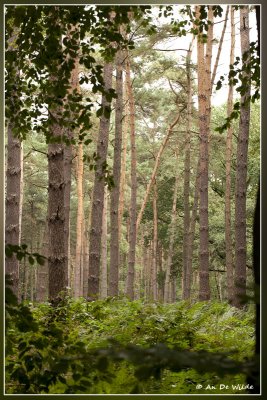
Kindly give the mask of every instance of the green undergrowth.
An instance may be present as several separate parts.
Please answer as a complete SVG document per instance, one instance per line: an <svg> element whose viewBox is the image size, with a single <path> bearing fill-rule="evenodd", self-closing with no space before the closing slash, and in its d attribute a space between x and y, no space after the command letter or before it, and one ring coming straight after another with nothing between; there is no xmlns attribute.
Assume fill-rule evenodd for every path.
<svg viewBox="0 0 267 400"><path fill-rule="evenodd" d="M168 305L148 303L138 300L132 302L125 298L112 298L90 302L83 299L74 300L67 297L52 307L49 303L40 304L8 305L6 315L6 393L66 393L113 394L148 393L152 394L199 393L246 393L244 387L234 385L246 383L246 371L253 356L254 342L254 309L252 305L248 305L246 310L238 310L225 303L211 302L201 302L190 305L187 301Z"/></svg>

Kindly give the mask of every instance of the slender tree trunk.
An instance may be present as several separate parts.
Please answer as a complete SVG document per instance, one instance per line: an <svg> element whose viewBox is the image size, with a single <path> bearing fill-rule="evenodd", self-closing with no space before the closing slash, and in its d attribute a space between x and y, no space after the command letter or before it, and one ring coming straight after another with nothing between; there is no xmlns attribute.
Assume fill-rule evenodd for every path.
<svg viewBox="0 0 267 400"><path fill-rule="evenodd" d="M126 65L126 75L127 95L129 100L130 122L131 155L131 190L130 221L129 242L128 265L128 271L126 287L126 294L132 301L134 298L134 277L135 273L136 239L137 232L136 229L136 204L137 188L136 165L136 155L135 132L135 109L134 98L131 81L130 74L130 67L129 54L127 54Z"/></svg>
<svg viewBox="0 0 267 400"><path fill-rule="evenodd" d="M228 18L229 10L229 6L227 6L225 16L224 24L222 32L220 39L218 50L216 57L216 58L212 75L211 80L211 89L212 89L214 82L218 65L221 53L222 46L224 39L226 29Z"/></svg>
<svg viewBox="0 0 267 400"><path fill-rule="evenodd" d="M209 236L208 213L208 174L209 152L210 109L211 79L210 77L211 69L212 44L213 34L213 24L209 25L206 49L206 55L205 53L204 45L201 34L198 35L198 44L197 48L198 62L198 90L199 112L200 147L200 210L199 214L200 224L200 245L199 268L199 301L210 300L209 269ZM208 18L213 23L213 14L212 7L209 5ZM196 8L196 17L199 18L199 5Z"/></svg>
<svg viewBox="0 0 267 400"><path fill-rule="evenodd" d="M124 208L125 189L126 177L126 168L127 150L129 119L127 108L129 107L125 106L126 109L125 114L125 120L123 126L123 151L121 165L120 189L119 204L118 218L119 220L118 224L119 226L119 241L120 243L121 234L122 220Z"/></svg>
<svg viewBox="0 0 267 400"><path fill-rule="evenodd" d="M101 253L101 260L100 281L100 298L103 299L107 298L108 294L107 272L107 237L108 233L107 228L107 223L108 201L108 196L107 187L105 187L104 200L103 216L102 221L102 232Z"/></svg>
<svg viewBox="0 0 267 400"><path fill-rule="evenodd" d="M48 296L48 266L47 259L45 259L44 265L39 265L37 269L37 286L36 301L39 302L43 302L47 300ZM48 255L48 224L46 220L46 222L43 237L41 254L45 256L46 258Z"/></svg>
<svg viewBox="0 0 267 400"><path fill-rule="evenodd" d="M227 131L226 148L226 173L225 196L225 240L226 262L227 279L228 299L230 303L232 303L233 297L233 250L232 245L231 222L231 172L232 150L232 144L233 128L234 127L230 126ZM234 12L234 8L235 7L231 6L231 42L230 61L230 65L233 65L234 61L235 45L235 29ZM233 110L233 84L229 83L228 99L227 104L227 117L231 117L230 116Z"/></svg>
<svg viewBox="0 0 267 400"><path fill-rule="evenodd" d="M192 114L192 88L191 63L191 59L193 43L194 37L190 44L189 49L187 53L186 63L187 85L187 118L186 135L184 152L185 156L184 157L184 207L183 230L183 289L185 286L186 273L188 258L188 245L189 237L190 215L190 206L189 202L190 190L190 167L191 162L190 158L191 146L191 136Z"/></svg>
<svg viewBox="0 0 267 400"><path fill-rule="evenodd" d="M175 180L172 209L171 217L170 230L170 238L168 254L166 272L165 284L164 293L164 301L165 303L169 303L171 299L171 268L173 256L175 233L177 214L176 208L178 191L179 180L180 174L177 173ZM178 156L176 152L176 159L178 159Z"/></svg>
<svg viewBox="0 0 267 400"><path fill-rule="evenodd" d="M110 119L111 104L103 94L102 101L102 107L110 112L108 116L102 115L100 121L99 134L97 146L97 153L98 159L96 163L96 169L94 186L92 203L91 226L90 237L89 260L88 300L94 300L98 297L99 291L99 283L100 263L101 247L102 225L104 198L104 188L105 184L103 167L106 163L108 143ZM105 91L112 89L112 81L113 63L106 63L104 66L104 77Z"/></svg>
<svg viewBox="0 0 267 400"><path fill-rule="evenodd" d="M154 180L154 186L153 207L153 243L152 264L152 281L153 299L155 302L158 298L157 279L157 258L158 238L158 223L157 202L157 189L156 180Z"/></svg>
<svg viewBox="0 0 267 400"><path fill-rule="evenodd" d="M169 127L166 135L161 145L158 153L156 158L154 168L149 182L147 186L145 195L138 215L137 222L137 232L139 227L145 208L153 183L156 176L161 156L167 144L172 133L173 129L178 122L179 122L180 116L181 113L179 111L178 115L174 121Z"/></svg>
<svg viewBox="0 0 267 400"><path fill-rule="evenodd" d="M250 95L250 85L248 82L246 92L241 98L241 102L239 128L237 147L237 162L236 171L235 194L235 277L234 298L233 303L236 307L241 308L246 294L246 191L247 169L247 160L250 118L250 103L245 103ZM241 47L242 59L245 53L249 51L250 47L249 32L249 6L245 6L240 9L240 29ZM248 61L243 59L243 65L246 65ZM243 73L243 78L248 77L247 73Z"/></svg>
<svg viewBox="0 0 267 400"><path fill-rule="evenodd" d="M74 297L82 296L83 292L82 277L82 266L83 262L82 253L83 224L83 180L84 169L83 164L83 144L79 143L78 147L77 168L77 198L78 202L77 209L76 234L76 246L75 269L75 274L74 293Z"/></svg>
<svg viewBox="0 0 267 400"><path fill-rule="evenodd" d="M194 199L191 216L190 223L189 231L188 248L187 261L186 276L185 283L183 289L183 299L187 300L190 299L191 291L192 264L193 257L195 228L196 221L198 208L199 196L200 173L200 157L199 159L196 174L195 184Z"/></svg>
<svg viewBox="0 0 267 400"><path fill-rule="evenodd" d="M111 192L110 221L110 228L111 232L110 243L110 262L109 275L108 290L109 296L118 296L119 266L119 207L120 189L121 167L122 136L123 103L123 72L122 68L123 58L123 53L120 49L116 56L116 92L117 96L115 108L115 136L114 151L113 172L114 186Z"/></svg>

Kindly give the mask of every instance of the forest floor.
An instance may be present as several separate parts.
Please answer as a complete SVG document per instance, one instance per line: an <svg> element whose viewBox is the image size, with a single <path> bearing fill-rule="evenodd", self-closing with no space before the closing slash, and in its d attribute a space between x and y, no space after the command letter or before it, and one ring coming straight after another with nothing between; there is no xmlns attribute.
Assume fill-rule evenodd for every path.
<svg viewBox="0 0 267 400"><path fill-rule="evenodd" d="M131 393L168 394L178 394L245 393L246 375L239 373L226 374L221 364L222 371L205 371L206 366L202 372L189 367L178 368L177 372L163 367L164 354L167 358L166 347L180 351L196 352L203 351L203 361L205 365L205 352L217 353L227 353L232 360L242 362L253 356L254 342L254 307L249 304L245 310L238 310L225 303L213 302L198 302L192 305L184 301L173 304L162 304L146 303L141 300L129 301L124 298L100 300L92 302L88 302L82 298L77 300L66 298L54 308L49 303L20 305L9 309L7 315L6 356L6 393L54 393L127 394ZM155 346L151 353L145 355L140 351L136 351L135 345L148 349ZM160 353L164 353L157 368L152 363L161 358ZM127 351L122 350L123 346L129 347ZM111 349L117 346L115 353Z"/></svg>

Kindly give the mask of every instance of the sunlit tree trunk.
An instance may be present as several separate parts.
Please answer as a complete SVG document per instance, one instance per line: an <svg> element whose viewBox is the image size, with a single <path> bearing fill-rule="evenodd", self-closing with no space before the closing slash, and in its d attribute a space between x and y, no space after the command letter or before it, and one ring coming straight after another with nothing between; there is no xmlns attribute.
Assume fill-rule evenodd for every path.
<svg viewBox="0 0 267 400"><path fill-rule="evenodd" d="M114 186L111 191L110 220L110 230L111 234L110 241L110 262L108 286L108 292L109 296L118 296L119 266L119 206L120 190L121 168L122 137L123 104L123 71L122 67L123 59L123 52L119 50L116 56L116 91L117 97L115 107L115 134L114 149L113 172Z"/></svg>
<svg viewBox="0 0 267 400"><path fill-rule="evenodd" d="M84 213L83 204L83 176L84 172L83 161L83 144L79 143L78 147L77 162L77 202L78 200L77 209L76 232L76 247L75 266L75 270L74 297L82 296L83 292L82 287L83 289L82 278L83 278L82 271L83 258L82 249L83 227L83 211Z"/></svg>
<svg viewBox="0 0 267 400"><path fill-rule="evenodd" d="M231 303L233 299L233 250L232 245L231 222L231 176L232 154L232 143L233 129L232 125L227 129L226 150L226 172L225 195L225 241L226 263L227 280L228 298L229 302ZM234 8L235 7L231 6L231 42L230 61L230 65L233 65L234 61L235 45L235 29L234 12ZM228 97L227 104L227 117L231 117L230 116L233 110L233 84L229 83Z"/></svg>
<svg viewBox="0 0 267 400"><path fill-rule="evenodd" d="M127 94L129 101L129 110L130 130L131 152L131 191L130 214L130 221L129 242L128 265L128 272L126 286L126 294L130 299L134 299L134 282L135 268L136 246L136 204L137 188L136 165L136 155L135 132L135 109L134 98L130 74L130 67L129 54L127 54L126 65L126 76Z"/></svg>
<svg viewBox="0 0 267 400"><path fill-rule="evenodd" d="M98 141L96 154L97 152L98 159L96 162L96 169L93 193L92 204L91 225L90 236L89 259L88 300L94 300L98 297L99 291L99 277L100 269L101 247L102 223L104 200L104 188L105 184L103 167L106 161L107 155L110 120L111 103L110 103L103 94L102 101L102 107L110 112L107 117L104 113L101 117L100 122ZM106 63L104 66L104 79L105 91L112 89L112 81L113 63Z"/></svg>
<svg viewBox="0 0 267 400"><path fill-rule="evenodd" d="M250 97L250 85L248 82L245 94L241 98L239 129L237 147L237 160L236 171L235 194L235 278L234 297L233 304L240 309L246 293L246 194L247 164L248 142L249 136L250 114L250 103L245 101ZM240 9L240 27L241 49L242 57L250 50L249 29L249 6L245 6ZM247 65L248 59L247 57L245 61L243 58L243 65ZM248 78L247 72L243 72L243 78Z"/></svg>
<svg viewBox="0 0 267 400"><path fill-rule="evenodd" d="M199 274L199 301L209 300L210 296L209 271L209 235L208 212L208 175L209 151L210 112L211 78L211 61L212 51L213 29L213 14L212 7L209 5L208 18L211 22L209 26L206 48L206 54L202 34L198 34L197 58L198 56L198 90L199 114L200 158L200 197L199 201L200 237ZM200 7L196 5L196 18L200 17Z"/></svg>

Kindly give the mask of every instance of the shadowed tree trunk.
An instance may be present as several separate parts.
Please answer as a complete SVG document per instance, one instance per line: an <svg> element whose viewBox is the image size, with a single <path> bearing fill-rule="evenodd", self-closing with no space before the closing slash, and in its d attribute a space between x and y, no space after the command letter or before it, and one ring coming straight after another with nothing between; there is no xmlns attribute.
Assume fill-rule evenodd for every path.
<svg viewBox="0 0 267 400"><path fill-rule="evenodd" d="M136 155L135 132L135 108L134 99L130 75L130 67L129 54L127 54L126 65L126 74L127 96L129 100L129 112L130 130L131 152L131 191L130 214L130 221L129 242L128 265L128 272L126 284L126 294L130 299L134 300L134 276L135 272L136 240L136 201L137 189L136 166Z"/></svg>
<svg viewBox="0 0 267 400"><path fill-rule="evenodd" d="M94 300L98 297L99 291L99 277L100 269L101 247L102 223L104 200L104 188L105 184L104 177L105 172L103 168L106 162L107 154L109 132L110 120L111 102L103 94L102 101L102 107L107 110L108 114L104 114L101 116L100 123L98 141L96 154L97 152L98 159L96 162L96 170L92 202L91 225L90 236L89 259L88 297L89 300ZM104 66L104 79L105 91L108 92L112 87L112 81L113 63L106 63Z"/></svg>
<svg viewBox="0 0 267 400"><path fill-rule="evenodd" d="M237 162L236 171L235 194L235 277L234 298L233 303L236 307L241 308L246 294L246 192L247 170L247 160L250 118L250 102L245 103L250 95L250 85L247 83L247 89L244 95L242 95L241 100L239 128L237 147ZM249 58L243 59L245 53L249 51L250 47L249 34L249 6L245 6L240 9L240 28L241 50L243 62L245 66L249 60ZM247 72L243 72L243 78L248 78Z"/></svg>
<svg viewBox="0 0 267 400"><path fill-rule="evenodd" d="M168 304L171 300L171 268L173 256L175 233L177 214L176 207L177 201L178 189L180 173L179 174L177 173L175 180L172 209L171 217L170 230L169 236L170 238L168 254L166 272L166 274L164 292L164 302ZM178 156L176 152L176 159L178 159Z"/></svg>
<svg viewBox="0 0 267 400"><path fill-rule="evenodd" d="M189 227L190 223L190 206L189 202L190 188L190 169L191 163L190 156L191 148L190 150L191 140L192 111L192 86L191 65L191 60L192 50L194 38L193 38L190 44L186 59L187 90L187 120L186 133L184 153L184 207L183 230L183 288L185 287L186 271L187 267L188 255ZM167 267L167 273L169 268Z"/></svg>
<svg viewBox="0 0 267 400"><path fill-rule="evenodd" d="M153 205L153 243L152 264L152 281L153 299L155 302L158 298L157 277L157 258L158 238L158 222L157 201L157 187L156 180L154 180L154 184Z"/></svg>
<svg viewBox="0 0 267 400"><path fill-rule="evenodd" d="M107 227L107 223L108 201L108 194L107 187L105 187L104 200L103 216L102 221L102 232L101 253L101 259L100 280L100 298L103 299L107 298L108 294L107 269L107 234L108 236Z"/></svg>
<svg viewBox="0 0 267 400"><path fill-rule="evenodd" d="M114 186L111 192L110 219L110 230L111 234L110 241L110 266L109 271L108 292L109 296L118 296L119 266L119 206L120 190L121 168L122 137L123 102L123 72L122 68L123 58L123 52L119 50L116 56L116 91L117 97L115 107L115 136L114 149L113 172Z"/></svg>
<svg viewBox="0 0 267 400"><path fill-rule="evenodd" d="M233 129L232 125L227 129L226 150L226 172L225 195L225 240L226 262L227 279L228 297L229 302L231 303L233 299L233 250L232 245L231 222L231 176L232 154L232 143ZM234 61L235 45L235 30L234 11L234 7L231 6L231 42L230 61L230 65L233 65ZM230 116L233 110L233 84L229 83L228 99L227 104L227 117L231 117Z"/></svg>

